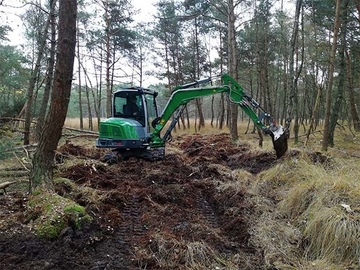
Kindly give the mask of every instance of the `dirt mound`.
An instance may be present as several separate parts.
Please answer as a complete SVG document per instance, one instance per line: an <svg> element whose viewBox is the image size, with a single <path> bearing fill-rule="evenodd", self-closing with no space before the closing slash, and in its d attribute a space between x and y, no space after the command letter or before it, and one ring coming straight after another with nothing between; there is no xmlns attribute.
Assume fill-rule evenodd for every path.
<svg viewBox="0 0 360 270"><path fill-rule="evenodd" d="M66 143L59 147L58 148L55 154L55 159L57 163L62 163L66 159L70 159L76 157L76 158L89 159L94 159L99 160L103 155L105 150L94 149L93 147L87 148L83 147L85 146L76 145L70 142L66 142Z"/></svg>
<svg viewBox="0 0 360 270"><path fill-rule="evenodd" d="M263 257L260 251L249 245L250 231L250 223L254 206L246 190L231 172L235 169L242 169L254 174L275 165L277 161L274 153L253 153L247 144L234 145L226 133L213 136L196 135L179 138L179 153L168 153L162 161L150 162L133 158L111 166L90 159L101 154L93 149L88 149L67 143L57 150L63 157L78 157L85 160L65 169L60 168L57 176L70 179L75 186L62 182L56 184L56 191L62 196L70 198L86 208L88 213L93 217L93 223L79 231L75 231L70 228L63 231L59 240L50 242L36 238L31 232L31 227L18 217L16 224L26 227L29 233L2 234L0 242L0 264L7 269L19 269L31 266L31 269L194 269L262 269ZM16 206L20 198L12 198ZM0 201L3 206L6 201Z"/></svg>
<svg viewBox="0 0 360 270"><path fill-rule="evenodd" d="M279 161L273 153L265 152L259 153L253 152L247 143L235 144L231 142L231 138L229 134L221 134L210 136L212 137L197 134L193 136L187 136L184 141L179 146L184 152L185 155L191 159L192 164L214 163L223 165L232 169L243 169L248 171L251 173L256 174L273 166Z"/></svg>

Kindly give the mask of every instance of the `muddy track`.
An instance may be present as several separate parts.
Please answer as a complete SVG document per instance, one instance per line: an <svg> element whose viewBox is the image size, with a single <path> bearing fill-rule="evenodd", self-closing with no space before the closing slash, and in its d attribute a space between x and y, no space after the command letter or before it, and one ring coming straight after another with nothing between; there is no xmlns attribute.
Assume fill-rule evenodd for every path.
<svg viewBox="0 0 360 270"><path fill-rule="evenodd" d="M121 213L123 221L115 231L113 237L115 243L115 247L125 255L122 263L123 267L127 267L127 269L131 269L132 264L133 266L133 261L129 259L134 253L134 248L137 242L137 238L143 236L143 227L140 220L141 214L141 207L139 202L140 198L140 194L134 193L130 197L126 205Z"/></svg>
<svg viewBox="0 0 360 270"><path fill-rule="evenodd" d="M26 259L35 263L33 269L44 269L44 261L55 269L85 269L98 270L102 269L121 270L144 269L150 270L165 269L171 270L208 269L239 269L248 270L261 269L263 258L260 251L256 251L248 246L250 220L254 211L247 192L230 185L240 180L220 171L223 167L228 170L243 169L255 174L266 168L273 166L276 162L271 154L250 153L247 144L236 146L229 142L229 135L221 134L213 137L197 135L179 138L178 151L166 155L163 161L149 162L141 160L131 160L111 166L105 166L99 162L90 167L83 162L79 162L62 170L57 176L69 179L80 189L84 187L100 192L96 198L88 197L92 194L84 191L77 195L64 186L57 186L58 195L68 196L86 208L93 218L93 223L81 232L70 231L55 243L31 240L28 250L38 250L41 256L29 254L20 255L15 252L25 239L16 240L12 249L4 245L3 252L18 260L17 269L26 269ZM96 160L97 152L91 153L80 147L67 144L62 150L64 156L73 158L78 155L82 161L89 157ZM0 200L0 205L7 208L0 212L0 217L6 217L14 208L15 200L8 204ZM219 185L231 186L219 191ZM190 254L193 260L188 261Z"/></svg>
<svg viewBox="0 0 360 270"><path fill-rule="evenodd" d="M135 193L131 195L128 201L122 211L122 217L123 221L119 226L115 233L117 238L120 238L119 243L122 244L124 249L133 246L134 238L142 236L144 233L143 226L141 222L141 213L140 198L140 194Z"/></svg>
<svg viewBox="0 0 360 270"><path fill-rule="evenodd" d="M217 215L208 201L208 199L204 196L202 191L200 190L199 189L198 194L197 203L199 214L204 217L202 218L206 221L204 223L212 229L215 229L220 227Z"/></svg>

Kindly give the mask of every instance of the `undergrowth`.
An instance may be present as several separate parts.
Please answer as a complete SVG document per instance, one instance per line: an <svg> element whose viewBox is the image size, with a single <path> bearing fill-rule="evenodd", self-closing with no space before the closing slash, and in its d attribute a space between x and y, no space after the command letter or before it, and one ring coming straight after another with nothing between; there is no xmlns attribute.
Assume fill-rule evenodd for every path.
<svg viewBox="0 0 360 270"><path fill-rule="evenodd" d="M324 261L329 265L357 265L360 253L360 203L359 199L360 195L359 170L360 161L343 155L339 156L330 151L326 156L319 152L315 154L320 156L314 159L314 153L304 151L298 156L286 159L276 166L260 174L253 187L255 191L265 197L263 204L273 204L276 212L269 217L269 213L263 214L258 223L257 233L261 234L261 239L266 242L264 246L270 242L274 247L271 252L280 258L282 262L287 261L286 265L296 267L292 269L339 269L335 267L329 268L324 266ZM296 255L285 250L291 250L295 245L300 254ZM279 259L272 259L272 264L279 264ZM278 251L284 249L284 256ZM278 267L278 269L290 269L285 267ZM293 233L298 230L300 235Z"/></svg>

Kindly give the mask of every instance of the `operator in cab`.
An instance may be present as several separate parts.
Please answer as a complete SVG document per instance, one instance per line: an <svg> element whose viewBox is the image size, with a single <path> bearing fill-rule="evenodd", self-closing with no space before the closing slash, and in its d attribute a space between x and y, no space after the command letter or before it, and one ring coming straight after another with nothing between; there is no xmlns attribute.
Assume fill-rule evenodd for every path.
<svg viewBox="0 0 360 270"><path fill-rule="evenodd" d="M129 95L127 99L127 103L124 110L124 114L127 115L138 115L140 114L140 110L137 104L136 103L136 96L134 95Z"/></svg>

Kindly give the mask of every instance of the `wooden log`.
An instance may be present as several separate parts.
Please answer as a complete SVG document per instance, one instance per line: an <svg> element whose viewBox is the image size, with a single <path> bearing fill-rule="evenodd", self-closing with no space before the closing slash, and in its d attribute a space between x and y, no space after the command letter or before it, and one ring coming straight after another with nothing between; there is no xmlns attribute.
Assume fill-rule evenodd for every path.
<svg viewBox="0 0 360 270"><path fill-rule="evenodd" d="M80 129L74 128L72 128L64 126L63 129L67 130L74 131L87 134L98 134L98 132L87 130Z"/></svg>
<svg viewBox="0 0 360 270"><path fill-rule="evenodd" d="M6 188L15 183L17 183L17 181L5 181L7 182L0 183L0 189L3 189L5 194L6 194Z"/></svg>
<svg viewBox="0 0 360 270"><path fill-rule="evenodd" d="M11 177L21 177L28 176L29 174L29 172L25 170L15 171L9 171L1 170L0 173L0 177L6 178Z"/></svg>

